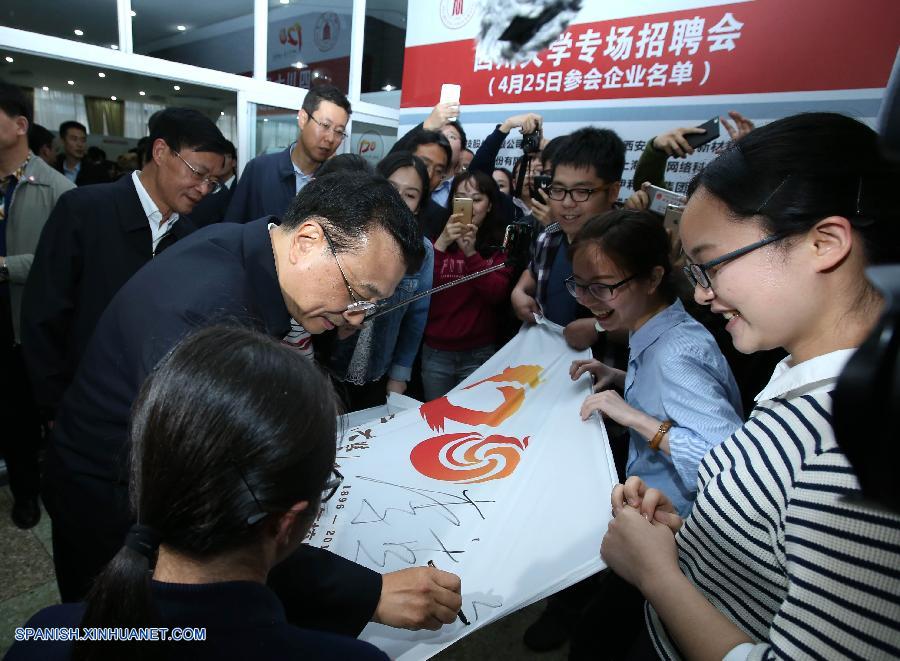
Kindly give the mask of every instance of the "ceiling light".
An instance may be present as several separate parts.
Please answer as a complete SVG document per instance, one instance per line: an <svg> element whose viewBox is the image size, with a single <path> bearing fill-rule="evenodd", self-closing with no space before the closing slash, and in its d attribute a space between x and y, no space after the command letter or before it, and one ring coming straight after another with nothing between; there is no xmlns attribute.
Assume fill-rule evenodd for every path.
<svg viewBox="0 0 900 661"><path fill-rule="evenodd" d="M76 36L83 36L84 34L84 32L80 29L76 29L75 28L74 33Z"/></svg>
<svg viewBox="0 0 900 661"><path fill-rule="evenodd" d="M306 67L307 65L301 61L297 61L292 64L292 66L298 69L302 69Z"/></svg>
<svg viewBox="0 0 900 661"><path fill-rule="evenodd" d="M116 44L112 44L111 43L110 48L114 50L118 50L119 48L120 47Z"/></svg>
<svg viewBox="0 0 900 661"><path fill-rule="evenodd" d="M42 89L44 91L49 91L49 87L47 86L43 86Z"/></svg>
<svg viewBox="0 0 900 661"><path fill-rule="evenodd" d="M179 31L186 31L187 27L184 25L177 25L176 28Z"/></svg>
<svg viewBox="0 0 900 661"><path fill-rule="evenodd" d="M381 88L384 91L389 92L394 90L397 88L392 85L388 83Z"/></svg>
<svg viewBox="0 0 900 661"><path fill-rule="evenodd" d="M269 121L268 118L263 118L263 122L267 122Z"/></svg>
<svg viewBox="0 0 900 661"><path fill-rule="evenodd" d="M136 17L137 14L136 13L134 10L131 10L130 13L131 17Z"/></svg>
<svg viewBox="0 0 900 661"><path fill-rule="evenodd" d="M107 75L103 72L98 72L98 77L103 78L107 77L105 76Z"/></svg>
<svg viewBox="0 0 900 661"><path fill-rule="evenodd" d="M113 95L114 96L110 96L110 100L115 101L117 100L117 97Z"/></svg>
<svg viewBox="0 0 900 661"><path fill-rule="evenodd" d="M146 95L145 91L141 90L140 92L139 90L139 94L140 96L144 96Z"/></svg>
<svg viewBox="0 0 900 661"><path fill-rule="evenodd" d="M286 5L289 4L290 0L280 0L280 2L282 5Z"/></svg>
<svg viewBox="0 0 900 661"><path fill-rule="evenodd" d="M220 116L225 116L225 112L223 111L221 111L220 114Z"/></svg>
<svg viewBox="0 0 900 661"><path fill-rule="evenodd" d="M173 89L176 91L180 91L181 87L178 85L173 85Z"/></svg>
<svg viewBox="0 0 900 661"><path fill-rule="evenodd" d="M71 80L67 80L67 84L70 85L75 85L75 81Z"/></svg>
<svg viewBox="0 0 900 661"><path fill-rule="evenodd" d="M13 63L14 62L14 58L10 56L6 56L5 59L5 61L9 63Z"/></svg>

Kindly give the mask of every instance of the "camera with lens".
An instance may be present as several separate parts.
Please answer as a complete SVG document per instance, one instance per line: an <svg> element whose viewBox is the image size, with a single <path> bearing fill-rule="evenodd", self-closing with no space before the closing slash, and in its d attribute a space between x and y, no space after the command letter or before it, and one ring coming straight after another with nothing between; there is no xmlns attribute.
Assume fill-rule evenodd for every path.
<svg viewBox="0 0 900 661"><path fill-rule="evenodd" d="M522 139L522 150L527 155L532 155L539 152L542 134L539 129L529 133L523 134Z"/></svg>
<svg viewBox="0 0 900 661"><path fill-rule="evenodd" d="M507 255L507 263L511 263L518 266L525 264L530 260L530 247L534 237L534 228L530 223L524 222L517 222L507 225L504 236L503 247Z"/></svg>

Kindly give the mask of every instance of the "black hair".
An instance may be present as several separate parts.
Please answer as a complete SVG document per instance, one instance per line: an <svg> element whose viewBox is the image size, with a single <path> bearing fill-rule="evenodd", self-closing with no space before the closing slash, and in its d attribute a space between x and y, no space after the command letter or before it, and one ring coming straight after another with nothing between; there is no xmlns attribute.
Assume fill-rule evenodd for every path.
<svg viewBox="0 0 900 661"><path fill-rule="evenodd" d="M60 138L65 139L67 132L71 129L78 129L82 131L87 135L87 129L84 125L79 122L73 120L69 120L61 123L59 129L59 134Z"/></svg>
<svg viewBox="0 0 900 661"><path fill-rule="evenodd" d="M328 84L320 84L307 91L302 104L302 110L306 112L309 116L318 109L322 101L330 102L340 107L346 111L348 115L352 114L351 104L345 95L336 86Z"/></svg>
<svg viewBox="0 0 900 661"><path fill-rule="evenodd" d="M464 129L461 124L458 120L452 120L447 122L446 126L447 125L451 126L456 129L460 136L461 142L461 151L466 150L467 148L467 137Z"/></svg>
<svg viewBox="0 0 900 661"><path fill-rule="evenodd" d="M11 118L22 116L26 118L29 128L33 123L33 105L26 95L21 87L0 80L0 109Z"/></svg>
<svg viewBox="0 0 900 661"><path fill-rule="evenodd" d="M96 146L92 146L87 149L86 154L86 158L90 161L96 161L100 162L105 161L107 157L106 152L102 149Z"/></svg>
<svg viewBox="0 0 900 661"><path fill-rule="evenodd" d="M671 239L659 219L651 212L644 210L615 209L587 221L578 232L569 248L570 261L581 250L589 246L595 246L602 250L619 268L627 276L636 275L640 278L649 278L653 269L658 266L663 267L663 274L657 291L667 304L674 302L676 295L671 259Z"/></svg>
<svg viewBox="0 0 900 661"><path fill-rule="evenodd" d="M549 169L552 170L556 155L568 136L562 135L564 136L558 136L550 140L544 147L541 152L541 161L543 165L549 164Z"/></svg>
<svg viewBox="0 0 900 661"><path fill-rule="evenodd" d="M169 107L155 114L149 122L151 132L146 154L146 161L152 160L153 145L157 139L162 139L174 152L188 148L196 152L209 152L222 155L229 153L228 144L221 132L207 116L193 109L173 107Z"/></svg>
<svg viewBox="0 0 900 661"><path fill-rule="evenodd" d="M453 179L448 198L448 204L451 208L458 189L465 181L473 181L477 190L489 198L491 206L476 235L475 248L483 257L487 258L498 250L502 245L507 222L503 214L503 205L501 201L499 188L491 176L484 172L477 170L469 170L458 175Z"/></svg>
<svg viewBox="0 0 900 661"><path fill-rule="evenodd" d="M514 184L513 179L513 174L506 168L494 168L494 172L500 171L505 175L508 180L510 189L510 193L511 195Z"/></svg>
<svg viewBox="0 0 900 661"><path fill-rule="evenodd" d="M421 181L422 189L422 194L417 212L421 211L430 195L430 179L428 175L427 169L423 161L408 151L399 151L390 153L376 165L376 172L387 180L396 170L406 167L413 167Z"/></svg>
<svg viewBox="0 0 900 661"><path fill-rule="evenodd" d="M417 147L424 145L437 144L443 149L447 159L445 167L449 169L452 163L452 149L448 140L443 134L438 131L419 129L412 132L399 143L391 150L404 150L414 153Z"/></svg>
<svg viewBox="0 0 900 661"><path fill-rule="evenodd" d="M900 176L900 167L883 157L875 131L855 119L835 113L806 113L783 118L751 131L703 169L689 184L688 197L702 188L723 202L737 221L758 217L769 234L795 235L805 233L823 218L834 215L846 217L862 237L867 263L874 264L900 261L900 220L893 194Z"/></svg>
<svg viewBox="0 0 900 661"><path fill-rule="evenodd" d="M282 227L291 230L298 227L309 218L324 219L323 223L336 252L346 252L360 249L367 234L377 227L385 231L397 242L408 273L417 272L425 255L421 231L414 216L392 185L384 177L360 172L342 172L316 177L297 194L283 218Z"/></svg>
<svg viewBox="0 0 900 661"><path fill-rule="evenodd" d="M236 161L237 159L237 153L235 145L230 141L226 139L227 150L226 154Z"/></svg>
<svg viewBox="0 0 900 661"><path fill-rule="evenodd" d="M47 146L52 148L53 144L54 136L51 131L39 124L32 124L28 133L28 141L30 150L37 155L43 147Z"/></svg>
<svg viewBox="0 0 900 661"><path fill-rule="evenodd" d="M337 172L361 172L369 174L373 174L373 168L365 158L357 154L348 153L336 155L325 161L316 171L315 176L318 177Z"/></svg>
<svg viewBox="0 0 900 661"><path fill-rule="evenodd" d="M130 500L138 524L152 528L166 547L200 562L222 554L253 547L265 532L269 516L284 513L299 501L310 502L298 523L307 527L316 515L323 488L334 464L337 404L329 381L308 360L276 340L245 328L217 326L201 330L183 340L158 364L143 385L134 404L131 425ZM150 559L125 545L97 578L90 592L82 625L88 627L129 627L152 626L159 623L150 584ZM78 642L73 659L165 658L164 647L124 646Z"/></svg>
<svg viewBox="0 0 900 661"><path fill-rule="evenodd" d="M558 146L553 156L553 170L562 165L569 166L578 169L593 168L597 177L608 184L621 180L625 162L625 144L613 130L586 127L569 134Z"/></svg>

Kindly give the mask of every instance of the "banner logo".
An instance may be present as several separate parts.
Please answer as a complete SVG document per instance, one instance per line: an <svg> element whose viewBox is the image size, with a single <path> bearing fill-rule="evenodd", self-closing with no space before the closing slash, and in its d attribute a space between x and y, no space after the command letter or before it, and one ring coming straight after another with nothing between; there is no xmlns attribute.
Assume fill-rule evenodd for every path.
<svg viewBox="0 0 900 661"><path fill-rule="evenodd" d="M479 432L464 432L443 435L428 439L415 446L410 453L411 462L418 472L433 479L460 484L480 483L507 477L512 474L519 462L521 454L527 447L529 438L520 439L499 435L491 435L485 438Z"/></svg>
<svg viewBox="0 0 900 661"><path fill-rule="evenodd" d="M441 0L440 7L440 20L448 29L457 29L462 27L468 23L475 14L476 6L476 0Z"/></svg>
<svg viewBox="0 0 900 661"><path fill-rule="evenodd" d="M320 15L317 21L314 32L314 40L319 50L324 52L332 49L337 42L341 29L340 20L337 14L333 12L327 12Z"/></svg>
<svg viewBox="0 0 900 661"><path fill-rule="evenodd" d="M279 33L279 41L282 46L290 45L292 47L296 47L297 52L302 49L302 29L299 22L295 22L293 25L286 27L282 27Z"/></svg>

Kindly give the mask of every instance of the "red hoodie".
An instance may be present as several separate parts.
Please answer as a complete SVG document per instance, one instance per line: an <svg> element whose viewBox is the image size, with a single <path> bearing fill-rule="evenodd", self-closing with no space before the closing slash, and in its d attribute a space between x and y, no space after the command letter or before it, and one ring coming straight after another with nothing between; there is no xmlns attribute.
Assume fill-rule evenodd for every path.
<svg viewBox="0 0 900 661"><path fill-rule="evenodd" d="M496 343L502 311L509 303L511 288L512 267L508 267L432 295L427 323L424 334L424 341L431 348L448 351L464 351L483 347ZM446 253L434 248L434 287L438 286L503 262L504 254L499 250L486 259L477 252L468 258L455 246L451 246Z"/></svg>

